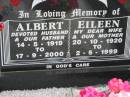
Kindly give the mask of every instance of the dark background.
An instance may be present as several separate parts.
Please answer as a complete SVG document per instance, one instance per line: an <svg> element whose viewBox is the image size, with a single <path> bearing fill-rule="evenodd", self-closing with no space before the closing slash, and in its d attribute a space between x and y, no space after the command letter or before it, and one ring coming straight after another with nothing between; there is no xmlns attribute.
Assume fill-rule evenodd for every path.
<svg viewBox="0 0 130 97"><path fill-rule="evenodd" d="M127 71L110 72L92 73L79 73L61 74L57 74L53 72L49 73L47 73L43 71L33 71L27 72L28 71L24 72L10 72L2 73L2 75L0 79L0 89L3 90L14 90L33 89L47 88L56 87L60 88L61 87L84 87L90 85L96 85L107 84L107 83L110 79L114 77L121 78L124 80L129 80L130 73L129 71L125 72Z"/></svg>

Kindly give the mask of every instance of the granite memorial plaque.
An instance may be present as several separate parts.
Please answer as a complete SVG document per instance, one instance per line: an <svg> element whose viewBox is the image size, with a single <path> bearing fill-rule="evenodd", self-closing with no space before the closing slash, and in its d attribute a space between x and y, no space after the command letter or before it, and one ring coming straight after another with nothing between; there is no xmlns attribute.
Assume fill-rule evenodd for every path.
<svg viewBox="0 0 130 97"><path fill-rule="evenodd" d="M0 45L1 51L1 69L6 71L11 70L15 71L16 70L38 70L36 69L45 70L52 70L63 69L70 70L78 68L79 69L100 68L104 68L110 66L112 67L127 66L129 70L130 54L130 27L129 29L130 23L130 11L126 8L125 8L123 4L117 0L114 1L110 0L27 0L29 1L23 0L6 0L8 1L3 0L0 8L1 22Z"/></svg>

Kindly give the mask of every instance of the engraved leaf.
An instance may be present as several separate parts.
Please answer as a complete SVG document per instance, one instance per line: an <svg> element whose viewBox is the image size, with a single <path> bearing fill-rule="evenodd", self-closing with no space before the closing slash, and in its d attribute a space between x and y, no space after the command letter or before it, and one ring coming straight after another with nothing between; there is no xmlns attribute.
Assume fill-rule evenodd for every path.
<svg viewBox="0 0 130 97"><path fill-rule="evenodd" d="M34 7L38 4L47 0L33 0L32 5L32 10L33 8Z"/></svg>
<svg viewBox="0 0 130 97"><path fill-rule="evenodd" d="M107 0L98 0L101 2L107 7L108 7L108 5Z"/></svg>

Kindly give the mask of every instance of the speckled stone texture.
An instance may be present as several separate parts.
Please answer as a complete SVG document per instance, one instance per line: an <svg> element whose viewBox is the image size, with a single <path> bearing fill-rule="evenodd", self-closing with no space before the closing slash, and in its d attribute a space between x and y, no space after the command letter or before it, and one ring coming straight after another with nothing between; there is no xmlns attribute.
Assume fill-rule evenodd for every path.
<svg viewBox="0 0 130 97"><path fill-rule="evenodd" d="M74 90L71 88L46 88L48 89L44 89L32 90L22 90L8 91L4 91L0 93L0 97L73 97L72 91Z"/></svg>

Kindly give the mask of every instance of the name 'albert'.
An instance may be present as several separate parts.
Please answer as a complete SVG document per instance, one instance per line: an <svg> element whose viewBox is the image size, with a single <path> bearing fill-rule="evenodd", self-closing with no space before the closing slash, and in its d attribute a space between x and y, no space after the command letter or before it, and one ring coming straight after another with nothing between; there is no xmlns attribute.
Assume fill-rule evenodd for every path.
<svg viewBox="0 0 130 97"><path fill-rule="evenodd" d="M43 22L39 23L38 22L36 23L19 23L16 29L16 31L29 31L44 30L58 30L62 29L62 27L64 23L65 22L45 22L41 23ZM86 20L81 20L77 22L77 26L78 24L77 28L79 29L90 28L109 28L120 27L120 20L106 19L99 20L93 21L95 20L89 20L89 22L86 18ZM73 26L72 24L71 26Z"/></svg>

